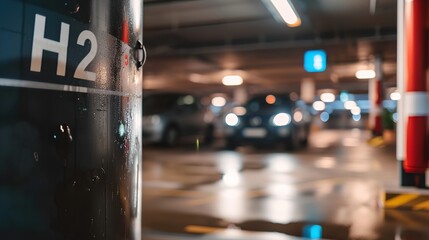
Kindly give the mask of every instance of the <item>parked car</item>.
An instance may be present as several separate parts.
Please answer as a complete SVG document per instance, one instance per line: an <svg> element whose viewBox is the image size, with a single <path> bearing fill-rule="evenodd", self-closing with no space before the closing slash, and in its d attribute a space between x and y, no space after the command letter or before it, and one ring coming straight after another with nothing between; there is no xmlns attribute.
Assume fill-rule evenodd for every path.
<svg viewBox="0 0 429 240"><path fill-rule="evenodd" d="M167 146L174 146L187 137L194 137L199 139L209 145L213 140L214 130L213 115L206 107L201 104L200 99L196 96L191 94L175 93L156 93L143 98L143 141L147 143L161 143Z"/></svg>
<svg viewBox="0 0 429 240"><path fill-rule="evenodd" d="M290 151L306 145L308 141L311 119L311 115L306 104L300 100L294 99L294 95L288 94L279 95L267 94L265 95L257 95L252 98L243 106L234 108L224 117L225 126L225 130L224 134L225 138L226 146L231 149L237 146L251 144L255 145L272 144L281 144Z"/></svg>

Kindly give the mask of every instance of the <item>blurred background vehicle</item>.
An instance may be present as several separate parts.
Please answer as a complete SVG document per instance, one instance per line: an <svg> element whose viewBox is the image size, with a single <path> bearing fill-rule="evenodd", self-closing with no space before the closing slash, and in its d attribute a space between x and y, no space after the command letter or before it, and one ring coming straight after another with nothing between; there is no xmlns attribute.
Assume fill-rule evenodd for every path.
<svg viewBox="0 0 429 240"><path fill-rule="evenodd" d="M213 115L208 108L202 105L200 99L195 95L183 93L154 93L144 97L143 106L143 135L145 143L160 143L166 146L175 146L182 140L186 141L185 137L189 137L201 140L206 144L210 144L213 140L214 125L213 124Z"/></svg>
<svg viewBox="0 0 429 240"><path fill-rule="evenodd" d="M260 145L265 144L283 144L287 150L293 150L298 148L307 144L311 121L311 115L306 104L298 98L296 94L265 94L255 96L242 106L233 107L225 117L225 122L226 126L224 135L227 148L234 148L239 145L248 144Z"/></svg>

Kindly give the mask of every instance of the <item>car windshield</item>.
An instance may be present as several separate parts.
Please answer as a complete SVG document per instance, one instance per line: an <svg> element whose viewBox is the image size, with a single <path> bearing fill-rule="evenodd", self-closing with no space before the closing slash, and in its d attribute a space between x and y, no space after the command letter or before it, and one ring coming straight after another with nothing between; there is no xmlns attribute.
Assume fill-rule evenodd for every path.
<svg viewBox="0 0 429 240"><path fill-rule="evenodd" d="M275 111L279 109L290 109L292 105L292 102L289 97L285 96L265 95L261 96L258 96L253 98L246 104L246 108L249 113L262 112L268 112Z"/></svg>
<svg viewBox="0 0 429 240"><path fill-rule="evenodd" d="M163 94L161 95L152 95L148 96L143 99L143 115L150 115L157 114L163 112L164 112L170 109L175 105L177 101L179 96L177 95L173 95Z"/></svg>

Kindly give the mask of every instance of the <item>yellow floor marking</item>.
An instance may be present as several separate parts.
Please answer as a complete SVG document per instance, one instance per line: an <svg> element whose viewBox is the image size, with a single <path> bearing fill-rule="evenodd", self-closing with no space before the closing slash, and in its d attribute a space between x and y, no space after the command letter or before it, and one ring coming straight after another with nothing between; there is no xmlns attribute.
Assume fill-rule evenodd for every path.
<svg viewBox="0 0 429 240"><path fill-rule="evenodd" d="M413 210L429 210L429 200L426 201L418 204L413 207Z"/></svg>
<svg viewBox="0 0 429 240"><path fill-rule="evenodd" d="M204 234L213 233L213 232L225 230L224 228L209 227L205 226L191 225L189 225L185 227L185 231L191 233L195 233Z"/></svg>
<svg viewBox="0 0 429 240"><path fill-rule="evenodd" d="M400 223L401 225L417 227L423 227L425 226L424 223L420 222L421 221L416 220L412 217L406 215L403 211L399 210L391 209L392 210L387 210L386 213L388 215Z"/></svg>
<svg viewBox="0 0 429 240"><path fill-rule="evenodd" d="M375 147L380 147L384 145L385 141L384 141L383 137L376 137L369 139L368 142L369 145Z"/></svg>
<svg viewBox="0 0 429 240"><path fill-rule="evenodd" d="M419 195L415 194L402 194L386 201L385 203L385 207L388 208L395 208L405 204L419 197Z"/></svg>
<svg viewBox="0 0 429 240"><path fill-rule="evenodd" d="M261 190L253 190L255 191L251 191L247 193L247 197L250 198L255 198L263 196L266 194L265 191Z"/></svg>

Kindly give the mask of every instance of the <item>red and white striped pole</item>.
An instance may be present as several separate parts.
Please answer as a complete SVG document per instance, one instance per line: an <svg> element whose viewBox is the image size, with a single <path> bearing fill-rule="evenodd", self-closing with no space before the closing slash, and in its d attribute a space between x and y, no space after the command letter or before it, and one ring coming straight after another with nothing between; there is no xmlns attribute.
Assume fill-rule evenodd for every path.
<svg viewBox="0 0 429 240"><path fill-rule="evenodd" d="M382 61L379 55L376 55L374 59L374 69L376 74L376 78L370 80L370 93L371 107L370 111L371 119L372 124L371 125L372 132L374 136L381 136L383 132L382 122L381 118L382 110L382 93L383 95L382 82L383 76Z"/></svg>
<svg viewBox="0 0 429 240"><path fill-rule="evenodd" d="M426 153L427 143L427 127L428 105L426 82L427 58L428 54L426 25L428 0L407 0L405 3L405 28L406 42L405 46L406 50L406 69L407 67L405 82L404 110L405 116L405 139L406 137L404 168L405 172L410 173L425 173L428 165ZM420 183L414 183L417 185Z"/></svg>
<svg viewBox="0 0 429 240"><path fill-rule="evenodd" d="M373 79L369 79L368 84L369 82L369 90L368 94L370 102L369 123L369 127L372 132L373 136L381 136L383 131L382 126L381 114L382 104L382 80L383 76L382 63L380 56L376 55L373 59L375 73L376 77Z"/></svg>

